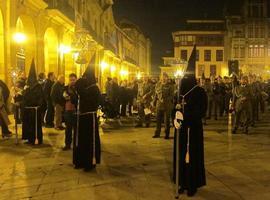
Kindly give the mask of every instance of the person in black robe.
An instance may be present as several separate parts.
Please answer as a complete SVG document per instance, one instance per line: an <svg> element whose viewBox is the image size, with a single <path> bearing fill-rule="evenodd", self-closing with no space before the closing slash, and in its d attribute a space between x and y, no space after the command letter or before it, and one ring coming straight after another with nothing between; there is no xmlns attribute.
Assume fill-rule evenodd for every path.
<svg viewBox="0 0 270 200"><path fill-rule="evenodd" d="M33 59L30 69L29 74L26 85L23 92L22 107L23 116L22 123L22 139L28 141L27 143L34 145L37 138L38 144L42 144L43 142L42 123L42 115L44 104L45 101L43 92L42 87L38 82L35 67L34 61Z"/></svg>
<svg viewBox="0 0 270 200"><path fill-rule="evenodd" d="M199 187L206 185L206 181L204 163L204 155L203 132L203 127L202 120L205 116L207 108L207 96L203 88L199 87L195 77L196 47L194 47L192 54L189 60L187 71L181 81L179 89L180 97L178 102L178 106L183 115L183 120L181 120L181 126L175 129L174 146L174 170L173 168L174 176L174 180L176 183L176 161L179 160L179 193L183 193L186 189L188 196L193 196L196 192ZM176 159L176 136L178 130L179 132L179 157L180 158Z"/></svg>
<svg viewBox="0 0 270 200"><path fill-rule="evenodd" d="M101 148L98 123L97 114L98 105L99 107L101 100L101 96L100 91L96 83L95 73L94 71L95 55L91 61L82 77L77 81L75 86L77 93L79 99L77 109L77 130L74 135L73 154L73 162L75 169L84 168L85 171L89 171L95 168L96 164L100 164L101 152Z"/></svg>

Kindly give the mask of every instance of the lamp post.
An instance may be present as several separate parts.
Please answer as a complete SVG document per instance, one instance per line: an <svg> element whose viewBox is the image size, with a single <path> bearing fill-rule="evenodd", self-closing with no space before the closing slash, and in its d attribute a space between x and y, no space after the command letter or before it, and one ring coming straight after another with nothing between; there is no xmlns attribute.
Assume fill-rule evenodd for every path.
<svg viewBox="0 0 270 200"><path fill-rule="evenodd" d="M13 34L13 40L16 45L16 65L14 69L12 70L11 75L13 82L15 81L18 75L21 71L24 71L25 67L25 52L23 46L27 39L26 35L24 33L20 32L17 32Z"/></svg>
<svg viewBox="0 0 270 200"><path fill-rule="evenodd" d="M71 47L64 44L60 44L59 49L58 49L60 54L61 64L60 63L61 68L60 66L61 69L58 68L58 75L59 73L59 69L62 73L63 69L65 69L65 55L71 52Z"/></svg>

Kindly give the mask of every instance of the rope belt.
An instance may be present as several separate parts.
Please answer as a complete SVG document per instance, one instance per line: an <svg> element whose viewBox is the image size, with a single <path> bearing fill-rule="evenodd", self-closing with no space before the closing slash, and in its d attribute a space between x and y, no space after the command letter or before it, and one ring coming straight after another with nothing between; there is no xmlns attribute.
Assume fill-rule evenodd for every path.
<svg viewBox="0 0 270 200"><path fill-rule="evenodd" d="M76 114L81 116L85 115L94 114L98 113L96 111L92 111L92 112L79 113L77 112Z"/></svg>
<svg viewBox="0 0 270 200"><path fill-rule="evenodd" d="M40 106L36 106L32 107L24 107L27 109L38 109L39 107Z"/></svg>

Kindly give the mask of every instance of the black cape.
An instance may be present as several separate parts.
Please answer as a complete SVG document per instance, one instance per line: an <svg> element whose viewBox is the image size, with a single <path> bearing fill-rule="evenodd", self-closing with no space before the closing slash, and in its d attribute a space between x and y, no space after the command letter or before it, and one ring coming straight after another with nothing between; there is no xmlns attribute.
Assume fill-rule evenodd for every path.
<svg viewBox="0 0 270 200"><path fill-rule="evenodd" d="M34 87L25 89L23 92L22 109L22 139L27 140L31 143L34 144L37 137L39 143L41 144L43 142L42 123L42 117L41 113L43 112L44 108L44 103L45 101L42 87L40 84L36 84ZM37 134L36 131L36 113L35 109L29 108L27 107L33 107L35 106L39 106L39 108L37 112Z"/></svg>
<svg viewBox="0 0 270 200"><path fill-rule="evenodd" d="M78 133L78 138L76 131L74 137L73 159L73 163L76 168L81 168L90 169L94 167L95 165L100 163L101 155L101 148L99 132L97 113L91 114L93 113L87 114L89 112L96 112L100 104L101 96L98 86L94 84L89 85L87 79L82 78L77 81L76 85L76 89L78 94L80 98L80 111ZM92 161L95 154L96 164ZM95 133L95 143L93 142L94 138Z"/></svg>
<svg viewBox="0 0 270 200"><path fill-rule="evenodd" d="M179 186L183 189L188 190L188 193L192 195L196 193L197 188L206 185L206 181L204 163L204 152L203 135L203 131L202 118L205 116L207 108L207 97L205 92L203 88L197 86L194 90L189 93L185 98L185 105L184 118L182 126L180 130L179 142L180 146L179 165ZM185 160L187 149L187 136L188 128L190 128L190 143L189 154L190 160L188 164L186 164ZM176 146L176 131L175 129L174 150L174 154L173 156L174 160L173 178L175 182L175 178Z"/></svg>

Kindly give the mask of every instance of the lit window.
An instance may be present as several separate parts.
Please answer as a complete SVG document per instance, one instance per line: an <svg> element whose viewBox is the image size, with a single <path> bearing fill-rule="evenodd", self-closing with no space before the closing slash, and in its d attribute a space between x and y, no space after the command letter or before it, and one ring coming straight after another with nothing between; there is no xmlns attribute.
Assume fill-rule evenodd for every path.
<svg viewBox="0 0 270 200"><path fill-rule="evenodd" d="M204 60L207 61L211 61L211 50L205 50L204 53Z"/></svg>
<svg viewBox="0 0 270 200"><path fill-rule="evenodd" d="M216 61L223 61L223 50L216 50Z"/></svg>

